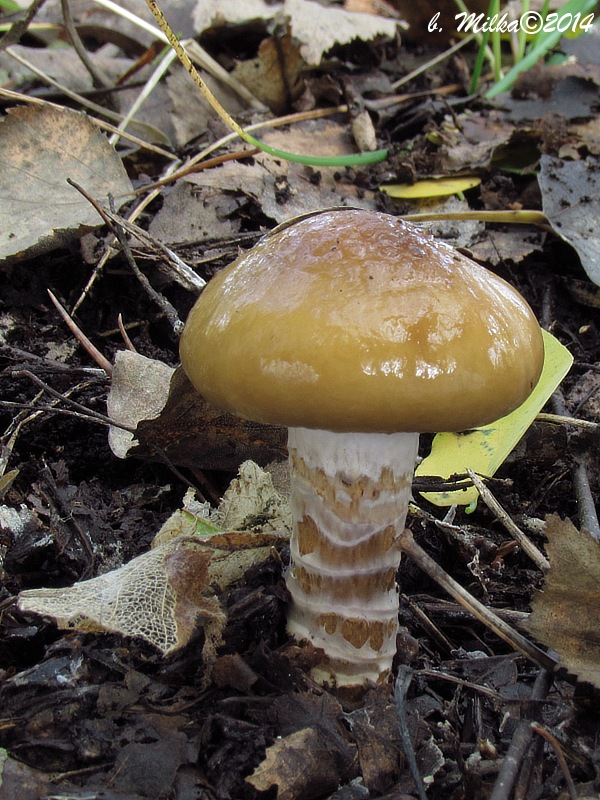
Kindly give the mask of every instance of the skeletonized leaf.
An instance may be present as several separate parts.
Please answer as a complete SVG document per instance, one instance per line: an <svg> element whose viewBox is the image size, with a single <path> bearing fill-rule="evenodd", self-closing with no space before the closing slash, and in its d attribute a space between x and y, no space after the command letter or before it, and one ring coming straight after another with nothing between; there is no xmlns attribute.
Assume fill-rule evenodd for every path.
<svg viewBox="0 0 600 800"><path fill-rule="evenodd" d="M540 641L558 653L562 664L581 679L600 688L600 627L597 610L600 605L600 544L586 530L578 531L569 520L562 521L557 515L550 515L546 523L547 551L551 567L546 577L544 589L534 597L532 613L527 622L527 629Z"/></svg>
<svg viewBox="0 0 600 800"><path fill-rule="evenodd" d="M31 256L51 249L72 238L77 233L102 224L102 219L78 191L67 183L67 177L79 184L91 195L104 202L109 193L116 197L117 206L119 196L131 191L132 187L120 159L106 138L84 114L66 109L33 106L13 108L0 126L0 220L0 258Z"/></svg>
<svg viewBox="0 0 600 800"><path fill-rule="evenodd" d="M52 618L59 628L87 632L107 632L143 638L166 655L186 645L199 624L203 625L205 633L205 659L214 654L227 618L215 593L215 588L223 590L242 577L247 568L270 557L274 546L281 543L280 538L270 534L219 533L212 537L180 536L137 557L118 569L66 588L25 590L19 594L18 603L20 609Z"/></svg>
<svg viewBox="0 0 600 800"><path fill-rule="evenodd" d="M18 602L21 610L37 613L54 619L59 628L89 632L110 632L142 637L163 652L168 653L184 645L189 639L197 621L203 611L214 615L219 608L215 598L209 590L210 582L208 571L212 553L189 536L149 551L132 560L120 568L70 587L53 589L34 589L21 592ZM191 581L191 575L195 575L195 581Z"/></svg>

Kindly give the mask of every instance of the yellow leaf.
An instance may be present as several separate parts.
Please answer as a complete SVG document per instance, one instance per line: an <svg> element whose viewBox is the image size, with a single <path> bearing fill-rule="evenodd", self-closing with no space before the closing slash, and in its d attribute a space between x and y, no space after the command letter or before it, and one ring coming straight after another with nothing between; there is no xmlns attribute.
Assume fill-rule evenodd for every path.
<svg viewBox="0 0 600 800"><path fill-rule="evenodd" d="M392 184L380 187L381 190L393 198L404 199L424 199L433 197L446 196L461 193L477 186L481 183L480 177L474 177L447 178L427 179L419 181L413 184Z"/></svg>
<svg viewBox="0 0 600 800"><path fill-rule="evenodd" d="M468 468L481 475L491 478L517 444L569 370L573 360L569 351L548 332L542 331L545 351L543 371L537 385L527 400L513 412L489 425L463 433L440 433L435 436L430 454L420 463L415 472L417 477L434 476L447 479L454 475L465 473ZM478 492L474 486L463 490L421 493L424 498L437 506L468 505L477 500Z"/></svg>

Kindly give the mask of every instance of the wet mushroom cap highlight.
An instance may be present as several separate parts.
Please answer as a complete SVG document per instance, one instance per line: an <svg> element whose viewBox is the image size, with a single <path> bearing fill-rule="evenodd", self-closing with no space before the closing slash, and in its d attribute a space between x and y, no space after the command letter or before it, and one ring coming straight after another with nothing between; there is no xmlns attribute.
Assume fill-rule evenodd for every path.
<svg viewBox="0 0 600 800"><path fill-rule="evenodd" d="M271 424L348 432L457 431L486 424L512 411L528 397L539 377L543 362L543 343L539 326L528 304L508 283L420 229L391 216L363 210L341 209L318 213L277 229L212 279L190 313L179 348L184 369L199 392L212 404L245 418Z"/></svg>

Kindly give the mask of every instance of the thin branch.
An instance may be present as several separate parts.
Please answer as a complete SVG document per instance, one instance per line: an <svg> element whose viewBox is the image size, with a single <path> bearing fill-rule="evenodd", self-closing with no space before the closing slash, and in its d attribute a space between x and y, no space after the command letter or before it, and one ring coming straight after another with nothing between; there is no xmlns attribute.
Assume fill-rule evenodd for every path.
<svg viewBox="0 0 600 800"><path fill-rule="evenodd" d="M93 359L104 371L108 376L112 376L112 364L93 344L78 326L55 296L49 288L47 291L49 296L61 317L80 344Z"/></svg>
<svg viewBox="0 0 600 800"><path fill-rule="evenodd" d="M469 610L473 616L489 628L514 649L522 653L533 662L546 669L556 671L559 667L558 662L551 656L518 632L502 620L490 609L485 606L465 590L462 586L449 575L416 543L412 533L406 528L400 536L398 543L402 551L412 558L420 569L435 581L461 605Z"/></svg>
<svg viewBox="0 0 600 800"><path fill-rule="evenodd" d="M109 89L113 87L108 78L95 66L83 44L76 27L71 13L70 0L61 0L61 8L65 27L71 41L73 48L92 79L94 86Z"/></svg>
<svg viewBox="0 0 600 800"><path fill-rule="evenodd" d="M104 424L121 428L131 433L136 433L136 429L116 422L108 417L85 406L65 396L43 381L37 376L29 370L16 370L11 373L13 377L25 377L32 381L33 383L59 401L63 402L85 416L87 419L91 418ZM49 410L54 411L59 409L37 409L40 410ZM20 404L9 403L11 405L20 406ZM7 404L4 400L3 405Z"/></svg>
<svg viewBox="0 0 600 800"><path fill-rule="evenodd" d="M29 7L25 16L21 19L16 21L0 39L0 51L4 50L9 46L18 42L26 31L30 23L46 0L34 0Z"/></svg>
<svg viewBox="0 0 600 800"><path fill-rule="evenodd" d="M485 504L502 524L508 532L518 543L525 554L535 563L538 568L544 572L550 571L550 563L544 555L530 540L520 529L505 510L496 499L490 490L472 470L466 469Z"/></svg>

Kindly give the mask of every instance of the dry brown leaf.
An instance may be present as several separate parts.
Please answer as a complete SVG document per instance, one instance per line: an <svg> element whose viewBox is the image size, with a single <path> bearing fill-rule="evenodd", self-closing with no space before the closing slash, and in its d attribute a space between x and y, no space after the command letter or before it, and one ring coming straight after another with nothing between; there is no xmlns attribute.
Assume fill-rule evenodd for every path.
<svg viewBox="0 0 600 800"><path fill-rule="evenodd" d="M561 663L583 681L588 681L600 689L600 626L597 610L600 606L600 544L586 530L579 532L569 520L562 521L556 514L547 518L545 533L548 539L547 552L552 567L546 577L544 589L535 596L533 603L533 610L527 623L528 630L540 641L559 654Z"/></svg>
<svg viewBox="0 0 600 800"><path fill-rule="evenodd" d="M193 387L180 366L174 372L170 367L136 354L127 352L119 354L116 360L108 406L111 418L130 427L137 427L135 435L115 428L108 433L110 446L118 457L134 456L154 460L167 458L170 463L199 469L236 470L243 461L251 459L262 465L286 458L286 429L245 420L209 405Z"/></svg>
<svg viewBox="0 0 600 800"><path fill-rule="evenodd" d="M13 256L24 257L49 250L63 242L72 239L74 234L102 224L102 218L78 191L67 183L67 177L78 183L90 194L105 202L109 192L116 198L131 191L132 187L120 159L105 137L85 115L74 111L32 106L11 109L0 126L1 145L0 158L0 259Z"/></svg>
<svg viewBox="0 0 600 800"><path fill-rule="evenodd" d="M299 47L288 34L277 39L267 38L261 42L256 58L238 62L231 75L253 92L255 96L268 106L276 114L284 114L292 101L296 100L302 89L300 77L305 65L300 55Z"/></svg>
<svg viewBox="0 0 600 800"><path fill-rule="evenodd" d="M339 757L338 753L331 753L332 742L315 728L307 727L275 740L274 744L267 748L264 760L246 781L259 791L265 791L276 785L278 800L311 800L334 791L341 782L344 775L344 759Z"/></svg>

